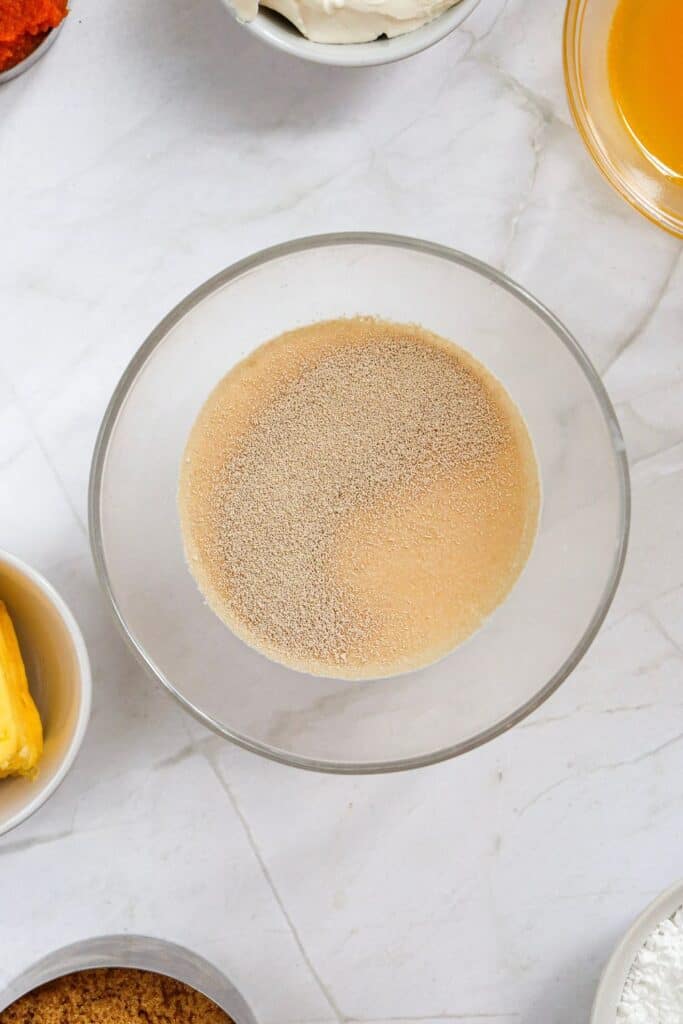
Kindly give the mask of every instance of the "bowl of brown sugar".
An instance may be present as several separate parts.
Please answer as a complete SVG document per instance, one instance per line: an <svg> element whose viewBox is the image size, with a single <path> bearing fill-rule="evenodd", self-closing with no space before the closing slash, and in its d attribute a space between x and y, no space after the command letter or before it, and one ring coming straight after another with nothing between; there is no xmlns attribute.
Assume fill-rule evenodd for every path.
<svg viewBox="0 0 683 1024"><path fill-rule="evenodd" d="M0 1024L177 1024L256 1024L255 1018L243 998L218 969L195 953L167 941L140 936L120 935L99 937L74 944L50 954L29 969L7 987L0 997Z"/></svg>
<svg viewBox="0 0 683 1024"><path fill-rule="evenodd" d="M191 713L222 735L251 750L292 765L335 772L379 772L422 766L465 752L512 727L555 691L588 649L612 600L624 560L629 524L629 481L623 441L609 398L582 348L548 310L499 272L462 253L408 238L350 233L300 240L251 256L208 281L169 314L141 347L114 393L95 446L90 487L90 537L98 575L126 638L145 665Z"/></svg>

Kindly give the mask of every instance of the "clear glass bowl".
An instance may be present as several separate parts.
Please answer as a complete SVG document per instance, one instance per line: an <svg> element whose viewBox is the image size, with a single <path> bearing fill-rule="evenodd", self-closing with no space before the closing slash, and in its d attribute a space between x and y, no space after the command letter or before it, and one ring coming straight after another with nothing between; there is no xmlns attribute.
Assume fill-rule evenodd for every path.
<svg viewBox="0 0 683 1024"><path fill-rule="evenodd" d="M500 734L538 707L566 678L590 645L611 603L623 565L629 524L629 482L622 438L613 409L597 375L577 343L547 310L505 277L478 261L443 247L398 237L355 234L304 239L270 249L240 262L201 286L163 320L132 360L111 400L96 444L90 487L90 530L96 570L129 643L156 677L204 723L245 748L296 766L339 772L376 772L416 767L460 754ZM238 640L206 606L185 564L176 504L179 467L188 432L211 389L225 372L262 342L283 331L321 319L369 313L397 321L418 322L470 350L500 378L524 414L536 446L544 497L538 536L528 564L509 597L476 634L442 661L417 672L389 679L356 682L307 676L273 663Z"/></svg>
<svg viewBox="0 0 683 1024"><path fill-rule="evenodd" d="M658 225L683 238L683 185L659 171L643 153L634 140L618 111L610 90L608 74L608 43L612 20L619 0L568 0L564 28L564 65L569 104L577 127L593 159L610 184L636 209Z"/></svg>

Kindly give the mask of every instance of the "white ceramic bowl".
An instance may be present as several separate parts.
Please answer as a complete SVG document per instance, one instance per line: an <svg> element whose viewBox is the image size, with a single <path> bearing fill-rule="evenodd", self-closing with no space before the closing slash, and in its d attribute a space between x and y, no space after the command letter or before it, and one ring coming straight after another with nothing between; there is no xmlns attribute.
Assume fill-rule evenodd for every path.
<svg viewBox="0 0 683 1024"><path fill-rule="evenodd" d="M345 44L327 44L314 42L304 37L292 24L266 8L260 8L255 19L249 22L238 21L244 27L270 45L299 58L318 63L343 67L359 67L379 65L396 62L426 49L443 39L462 23L478 5L481 0L460 0L453 7L422 27L391 39L384 38L368 42ZM235 12L230 0L223 0L224 5L234 17Z"/></svg>
<svg viewBox="0 0 683 1024"><path fill-rule="evenodd" d="M614 951L603 972L596 995L591 1016L591 1024L616 1024L616 1014L628 973L638 953L648 937L662 921L672 916L683 904L683 880L666 891L647 907L630 927Z"/></svg>
<svg viewBox="0 0 683 1024"><path fill-rule="evenodd" d="M5 603L15 626L32 693L42 719L44 732L44 753L36 780L13 778L0 780L0 836L20 824L38 809L55 791L71 767L83 740L89 717L91 702L91 679L88 655L80 630L67 605L47 580L23 562L6 552L0 551L0 597Z"/></svg>
<svg viewBox="0 0 683 1024"><path fill-rule="evenodd" d="M64 20L58 26L49 31L41 43L23 60L3 72L0 72L0 85L13 79L22 74L30 68L48 51L55 41L63 26Z"/></svg>

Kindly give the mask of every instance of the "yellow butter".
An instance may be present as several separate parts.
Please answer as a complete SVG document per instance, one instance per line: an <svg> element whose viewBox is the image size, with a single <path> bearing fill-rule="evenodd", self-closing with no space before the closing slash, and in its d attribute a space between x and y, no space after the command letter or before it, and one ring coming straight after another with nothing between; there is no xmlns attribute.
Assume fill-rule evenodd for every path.
<svg viewBox="0 0 683 1024"><path fill-rule="evenodd" d="M43 753L43 736L42 725L37 709L29 691L28 682L16 634L6 607L0 600L0 779L12 775L35 776L38 763Z"/></svg>

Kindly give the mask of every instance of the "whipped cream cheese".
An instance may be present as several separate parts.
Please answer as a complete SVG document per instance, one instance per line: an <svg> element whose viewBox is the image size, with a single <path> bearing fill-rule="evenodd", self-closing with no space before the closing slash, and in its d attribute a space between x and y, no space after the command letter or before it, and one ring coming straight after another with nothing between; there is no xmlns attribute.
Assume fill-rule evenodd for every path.
<svg viewBox="0 0 683 1024"><path fill-rule="evenodd" d="M262 0L263 5L276 11L292 22L301 33L312 41L323 43L354 43L371 41L381 36L394 37L411 31L425 24L455 5L459 0ZM258 13L259 0L232 0L235 11L240 20L252 21Z"/></svg>

